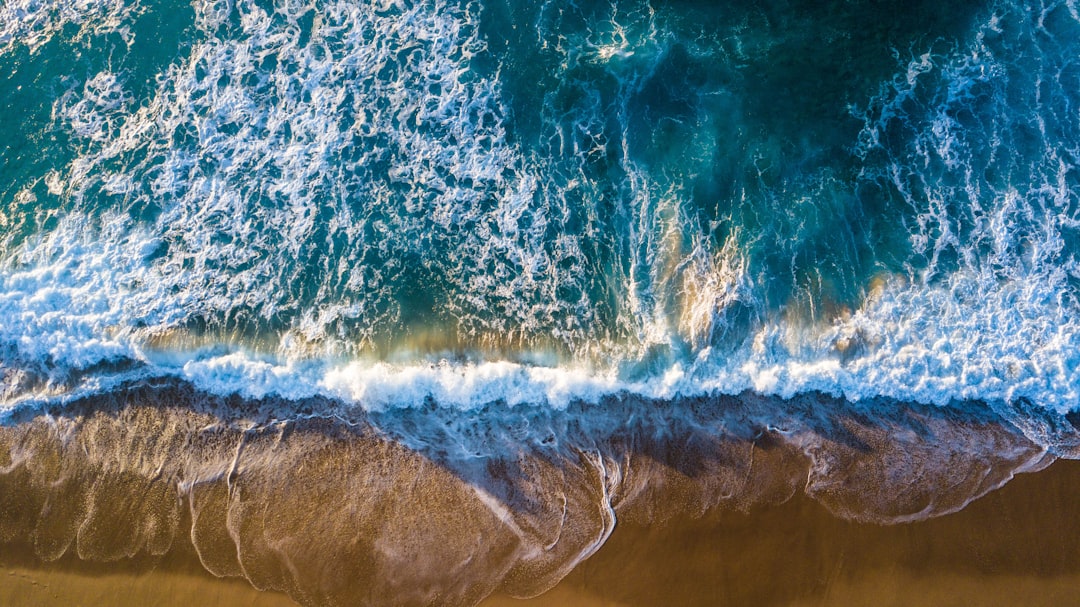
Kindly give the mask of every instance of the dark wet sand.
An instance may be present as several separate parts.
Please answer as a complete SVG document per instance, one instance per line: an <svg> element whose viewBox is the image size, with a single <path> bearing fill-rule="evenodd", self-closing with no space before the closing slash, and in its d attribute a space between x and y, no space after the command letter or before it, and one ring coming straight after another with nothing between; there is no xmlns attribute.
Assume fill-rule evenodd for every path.
<svg viewBox="0 0 1080 607"><path fill-rule="evenodd" d="M528 601L495 596L482 603L485 607L564 605L905 605L1067 605L1080 603L1080 462L1060 461L1039 473L1025 474L958 513L918 523L884 526L846 522L830 515L823 506L800 493L782 506L761 506L748 513L716 510L699 519L678 518L656 526L622 521L602 549L549 592ZM242 580L221 580L204 573L187 551L176 551L152 566L90 565L66 558L44 567L35 564L10 545L0 549L0 604L12 606L127 605L273 606L294 604L282 594L257 592Z"/></svg>
<svg viewBox="0 0 1080 607"><path fill-rule="evenodd" d="M486 607L509 605L594 605L598 606L709 605L897 605L1062 606L1080 603L1080 461L1059 461L1039 473L1023 475L957 513L917 523L883 526L840 521L800 492L785 504L748 513L713 512L698 520L675 520L661 527L620 523L606 545L549 593L526 603L496 596L482 604Z"/></svg>

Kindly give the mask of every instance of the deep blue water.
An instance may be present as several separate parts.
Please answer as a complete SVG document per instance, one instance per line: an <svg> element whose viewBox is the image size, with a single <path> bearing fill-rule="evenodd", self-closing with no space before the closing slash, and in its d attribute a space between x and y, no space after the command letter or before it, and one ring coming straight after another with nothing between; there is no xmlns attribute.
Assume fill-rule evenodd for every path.
<svg viewBox="0 0 1080 607"><path fill-rule="evenodd" d="M77 4L7 0L0 11L0 257L0 384L8 405L53 401L102 390L133 377L178 376L214 392L299 397L321 394L373 410L434 400L455 408L521 402L559 406L625 392L655 397L752 391L787 396L815 390L855 400L882 397L934 404L975 400L1003 406L1022 401L1061 415L1080 406L1080 112L1080 18L1074 3L982 2L553 2L149 1L95 0Z"/></svg>

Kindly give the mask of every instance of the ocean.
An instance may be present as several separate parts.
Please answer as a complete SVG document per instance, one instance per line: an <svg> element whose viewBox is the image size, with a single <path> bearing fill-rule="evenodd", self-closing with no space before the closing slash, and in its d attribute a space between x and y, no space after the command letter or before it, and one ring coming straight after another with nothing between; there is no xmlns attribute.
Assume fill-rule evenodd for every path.
<svg viewBox="0 0 1080 607"><path fill-rule="evenodd" d="M781 0L579 0L4 0L0 8L0 500L0 539L43 562L151 560L188 545L206 571L284 593L302 604L476 604L492 593L534 597L555 585L605 544L619 521L657 522L721 510L755 511L805 494L842 521L905 525L957 512L1023 473L1080 456L1080 10L1077 1Z"/></svg>

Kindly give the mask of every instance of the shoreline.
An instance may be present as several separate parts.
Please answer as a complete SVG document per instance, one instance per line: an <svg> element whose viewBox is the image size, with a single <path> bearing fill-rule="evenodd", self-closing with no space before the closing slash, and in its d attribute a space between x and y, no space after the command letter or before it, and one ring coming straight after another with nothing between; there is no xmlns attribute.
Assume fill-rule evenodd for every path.
<svg viewBox="0 0 1080 607"><path fill-rule="evenodd" d="M105 578L140 589L141 580L165 575L162 585L197 592L245 593L244 580L307 605L353 604L478 605L499 605L505 596L571 599L585 605L591 596L621 604L787 604L826 592L882 587L875 571L914 576L897 587L917 587L921 569L907 572L908 564L941 557L944 571L967 558L938 537L991 556L989 569L957 570L958 580L1008 572L1028 576L1027 561L1011 561L1010 544L1044 546L1027 557L1056 552L1039 539L1038 526L1054 518L1057 530L1043 529L1051 543L1075 531L1063 514L1080 494L1080 463L1050 465L1057 456L1074 457L1075 428L1051 426L1060 446L1052 455L992 410L977 405L946 409L894 402L854 403L813 394L784 401L750 394L675 401L613 400L599 407L496 407L469 413L435 407L320 417L333 403L260 401L217 397L177 384L138 384L61 407L16 415L0 428L0 559L12 579L51 580L63 586L97 585ZM1034 570L1032 574L1074 576L1080 567L1065 555L1066 568ZM974 537L1000 528L998 543L972 544ZM203 585L212 575L234 579L224 586ZM979 511L996 502L1008 516ZM1049 507L1048 515L1025 516Z"/></svg>

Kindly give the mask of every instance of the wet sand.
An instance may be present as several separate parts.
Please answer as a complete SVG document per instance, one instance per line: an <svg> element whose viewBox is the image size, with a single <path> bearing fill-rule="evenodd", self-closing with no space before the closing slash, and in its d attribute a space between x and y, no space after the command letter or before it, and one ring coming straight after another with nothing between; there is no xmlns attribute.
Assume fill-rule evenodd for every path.
<svg viewBox="0 0 1080 607"><path fill-rule="evenodd" d="M847 522L836 518L800 492L788 503L747 513L715 512L698 519L677 519L659 527L621 522L605 546L549 593L525 602L495 596L481 604L485 607L579 605L601 606L708 605L862 606L959 605L1002 606L1060 606L1080 603L1080 519L1076 518L1080 495L1080 461L1059 461L1041 472L1020 475L1001 489L981 498L960 512L921 522L885 526Z"/></svg>
<svg viewBox="0 0 1080 607"><path fill-rule="evenodd" d="M484 607L568 605L593 606L710 605L1021 605L1026 607L1075 604L1080 586L1080 526L1075 514L1080 498L1080 462L1060 461L1040 472L1022 475L959 512L926 521L887 526L846 522L800 492L785 504L755 508L749 512L713 511L700 518L679 517L658 525L621 521L605 545L549 592L528 601L495 595L481 603ZM0 604L13 606L127 605L175 605L276 607L296 604L282 594L259 592L243 580L215 578L204 572L189 552L178 550L152 565L90 564L67 558L45 566L36 565L9 546L0 551Z"/></svg>
<svg viewBox="0 0 1080 607"><path fill-rule="evenodd" d="M494 407L467 415L439 407L356 413L354 418L303 415L304 411L333 411L330 401L274 402L212 397L183 384L141 384L49 410L28 410L0 426L0 605L282 605L488 605L549 605L592 605L1013 604L1061 604L1080 583L1080 530L1073 505L1080 502L1080 462L1060 462L1002 417L980 406L940 408L900 403L853 404L815 394L784 401L751 395L671 402L616 399L594 408ZM1072 421L1049 419L1038 429L1059 455L1080 460L1079 436Z"/></svg>
<svg viewBox="0 0 1080 607"><path fill-rule="evenodd" d="M29 569L18 567L4 567L0 581L0 604L15 607L87 606L146 607L156 606L233 607L295 607L296 603L284 595L257 591L243 580L219 580L203 576L187 575L158 571L138 576L115 574L89 575L67 571Z"/></svg>
<svg viewBox="0 0 1080 607"><path fill-rule="evenodd" d="M67 556L55 562L43 563L35 558L30 547L18 545L0 545L0 605L15 607L104 606L127 607L173 606L218 607L295 607L296 603L284 594L259 591L244 579L214 577L203 568L189 545L178 543L176 548L163 558L153 559L122 560L109 563L88 562Z"/></svg>

